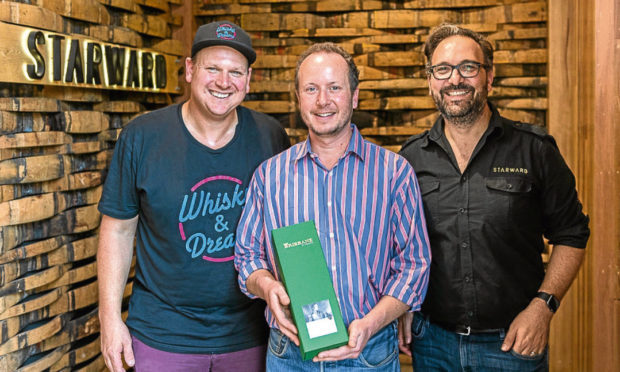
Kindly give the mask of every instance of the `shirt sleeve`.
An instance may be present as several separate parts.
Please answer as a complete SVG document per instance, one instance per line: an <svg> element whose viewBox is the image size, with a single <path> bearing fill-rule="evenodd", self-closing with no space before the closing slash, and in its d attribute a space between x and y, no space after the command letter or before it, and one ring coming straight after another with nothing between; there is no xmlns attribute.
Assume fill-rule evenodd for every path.
<svg viewBox="0 0 620 372"><path fill-rule="evenodd" d="M238 280L241 291L247 296L251 298L258 298L254 294L250 293L247 288L247 278L255 271L261 269L271 270L266 258L263 213L264 207L263 203L264 197L264 164L257 168L250 183L245 205L237 227L234 261L235 267L239 273Z"/></svg>
<svg viewBox="0 0 620 372"><path fill-rule="evenodd" d="M391 228L393 232L393 252L390 264L391 273L384 291L384 295L389 295L410 306L410 311L419 310L426 294L429 280L429 271L431 259L430 247L418 182L411 166L404 159L400 164L399 176L391 210Z"/></svg>
<svg viewBox="0 0 620 372"><path fill-rule="evenodd" d="M101 213L108 216L119 219L129 219L135 217L139 212L139 197L136 185L137 171L137 145L135 128L129 126L122 131L116 144L98 208Z"/></svg>
<svg viewBox="0 0 620 372"><path fill-rule="evenodd" d="M565 245L576 248L585 248L590 232L588 225L589 219L582 211L582 205L577 196L575 177L565 162L556 146L549 140L542 142L541 156L543 173L543 189L542 193L544 233L550 244L557 245Z"/></svg>

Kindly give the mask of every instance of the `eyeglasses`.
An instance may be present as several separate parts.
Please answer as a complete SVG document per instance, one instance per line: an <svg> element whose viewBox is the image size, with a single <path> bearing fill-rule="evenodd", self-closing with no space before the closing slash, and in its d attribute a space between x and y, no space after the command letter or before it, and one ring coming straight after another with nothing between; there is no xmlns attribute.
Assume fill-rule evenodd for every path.
<svg viewBox="0 0 620 372"><path fill-rule="evenodd" d="M481 67L487 68L489 66L477 62L469 61L465 61L455 65L445 64L440 64L428 67L427 72L433 75L434 78L438 80L444 80L449 79L452 75L454 68L458 71L461 77L466 78L471 78L476 77L479 73Z"/></svg>

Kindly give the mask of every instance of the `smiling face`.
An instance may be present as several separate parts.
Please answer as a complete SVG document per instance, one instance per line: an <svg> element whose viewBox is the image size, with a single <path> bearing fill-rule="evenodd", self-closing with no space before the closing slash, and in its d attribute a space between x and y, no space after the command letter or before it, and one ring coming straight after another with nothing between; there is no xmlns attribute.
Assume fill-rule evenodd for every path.
<svg viewBox="0 0 620 372"><path fill-rule="evenodd" d="M492 70L481 67L478 75L472 78L463 78L455 69L447 80L437 80L430 74L428 78L430 92L439 110L446 121L459 126L471 126L482 114L484 110L488 110L487 101L488 92L492 89L493 74ZM431 65L447 64L456 65L466 61L484 63L483 52L479 45L469 37L459 36L451 36L442 41L433 52Z"/></svg>
<svg viewBox="0 0 620 372"><path fill-rule="evenodd" d="M212 46L200 50L193 59L186 59L186 80L191 86L191 102L199 108L201 113L211 120L225 120L235 113L235 109L244 99L249 90L249 85L251 74L251 68L248 68L248 61L242 54L234 49L224 46Z"/></svg>
<svg viewBox="0 0 620 372"><path fill-rule="evenodd" d="M329 137L338 135L350 124L353 109L357 107L359 90L351 91L348 79L348 65L343 57L335 53L318 52L310 55L300 65L298 73L298 88L297 93L301 115L304 122L308 127L312 135Z"/></svg>

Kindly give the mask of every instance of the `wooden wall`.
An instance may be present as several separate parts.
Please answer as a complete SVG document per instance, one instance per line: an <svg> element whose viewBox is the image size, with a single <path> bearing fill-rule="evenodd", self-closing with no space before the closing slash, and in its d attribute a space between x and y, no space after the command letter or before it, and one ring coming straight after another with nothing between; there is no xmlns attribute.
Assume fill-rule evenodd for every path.
<svg viewBox="0 0 620 372"><path fill-rule="evenodd" d="M121 129L134 115L172 102L172 96L161 91L177 92L178 58L186 53L182 43L171 38L172 31L182 25L182 19L171 14L178 0L37 0L20 2L0 1L0 59L3 65L0 74L0 371L76 370L81 371L101 371L105 366L99 350L96 268L97 232L100 216L96 206L115 141ZM137 57L160 53L168 60L167 85L165 89L145 88L146 75L133 75L137 80L128 84L110 82L101 60L99 65L101 82L83 80L88 66L87 42L99 45L103 54L105 46L134 51ZM36 64L36 53L29 52L25 37L39 33L43 36L35 39L41 57L39 62L47 62L41 79L28 77L21 65ZM59 81L49 76L58 57L64 61L58 64L63 73ZM52 37L61 40L58 56L51 53ZM85 48L71 58L69 49L75 46ZM145 65L137 64L136 74L143 71ZM66 65L75 67L65 75ZM69 40L79 40L69 47Z"/></svg>
<svg viewBox="0 0 620 372"><path fill-rule="evenodd" d="M199 25L214 20L230 20L238 24L251 34L259 57L253 68L251 91L246 106L275 115L288 128L291 135L303 137L305 130L297 115L293 84L296 57L311 44L322 41L337 42L353 55L360 70L360 102L353 119L366 137L396 151L406 138L431 126L437 116L434 102L428 94L422 47L430 28L444 22L458 23L488 35L495 48L496 78L491 98L505 116L545 126L546 121L547 87L547 5L546 1L492 0L448 0L380 1L339 0L302 1L235 0L194 0L194 11Z"/></svg>

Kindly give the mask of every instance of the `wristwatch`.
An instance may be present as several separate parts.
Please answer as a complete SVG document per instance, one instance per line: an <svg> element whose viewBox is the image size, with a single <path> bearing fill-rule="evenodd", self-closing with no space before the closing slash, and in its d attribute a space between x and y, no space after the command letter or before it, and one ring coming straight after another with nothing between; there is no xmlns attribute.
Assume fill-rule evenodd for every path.
<svg viewBox="0 0 620 372"><path fill-rule="evenodd" d="M554 313L556 312L560 305L560 302L554 295L544 292L541 291L536 294L536 297L541 299L544 300L551 312Z"/></svg>

